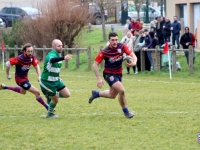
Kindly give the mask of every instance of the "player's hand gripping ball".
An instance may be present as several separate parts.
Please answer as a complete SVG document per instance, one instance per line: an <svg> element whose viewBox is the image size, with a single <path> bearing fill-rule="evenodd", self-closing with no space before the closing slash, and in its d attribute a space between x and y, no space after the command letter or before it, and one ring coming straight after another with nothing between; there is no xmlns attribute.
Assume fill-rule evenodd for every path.
<svg viewBox="0 0 200 150"><path fill-rule="evenodd" d="M134 62L133 58L130 56L125 56L123 60L124 61L124 65L127 67L132 67L136 65Z"/></svg>

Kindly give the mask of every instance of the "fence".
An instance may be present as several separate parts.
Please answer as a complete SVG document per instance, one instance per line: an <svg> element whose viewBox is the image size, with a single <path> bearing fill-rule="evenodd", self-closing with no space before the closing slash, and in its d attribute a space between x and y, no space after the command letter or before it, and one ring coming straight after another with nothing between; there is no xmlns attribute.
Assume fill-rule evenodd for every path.
<svg viewBox="0 0 200 150"><path fill-rule="evenodd" d="M74 48L69 48L66 46L64 46L63 51L64 51L64 55L68 54L70 52L75 54L76 56L76 68L79 68L80 60L80 52L88 51L87 52L87 57L88 69L91 70L91 50L90 46L87 48L80 48L77 46ZM34 55L37 56L37 53L41 51L42 51L43 59L43 63L45 59L45 57L47 54L52 48L48 48L45 46L42 47L44 48L36 48L36 46L33 46L34 50ZM10 51L13 50L14 50L14 55L17 56L18 56L19 49L20 50L22 49L16 46L14 48L10 48L6 46L5 49L5 60L9 60L10 56ZM68 68L68 60L65 60L65 68ZM2 61L2 57L0 54L0 62ZM1 51L2 51L1 47L0 50Z"/></svg>
<svg viewBox="0 0 200 150"><path fill-rule="evenodd" d="M177 71L176 66L176 52L181 51L188 51L189 53L189 64L188 69L189 67L189 73L193 73L194 69L193 64L193 47L191 46L189 46L189 49L175 49L175 46L172 46L171 49L168 50L172 52L172 58L170 57L172 65L172 72L176 72ZM161 68L161 51L163 51L163 49L160 49L157 45L155 49L148 49L145 51L154 51L155 53L154 66L155 64L155 70L158 70L158 72ZM144 71L145 69L145 52L141 50L140 53L141 67L141 71Z"/></svg>
<svg viewBox="0 0 200 150"><path fill-rule="evenodd" d="M76 56L76 68L79 68L80 60L80 52L88 51L87 52L87 57L88 69L91 70L92 63L91 56L91 50L90 46L87 48L78 48L78 46L77 46L74 48L69 48L66 46L64 46L63 50L65 55L69 53L69 51L73 52ZM189 73L193 73L194 69L193 64L193 47L191 46L190 45L189 49L175 49L175 46L172 46L172 48L168 50L172 52L172 72L176 72L177 71L176 66L176 52L179 51L188 51L189 53ZM160 49L157 45L155 49L149 49L146 51L154 51L155 53L155 61L154 59L155 70L158 70L158 72L161 68L161 51L163 51L163 49ZM5 47L5 56L7 61L10 57L10 50L14 50L15 57L16 56L18 55L18 51L22 49L20 47L19 49L16 45L14 48L11 48ZM47 53L47 52L51 50L51 48L46 48L46 46L43 46L43 48L36 48L34 45L34 55L37 56L37 52L40 51L44 52L43 53L43 62ZM144 71L145 69L145 52L141 50L140 53L141 67L141 71ZM65 68L68 68L68 62L66 59L65 64ZM102 63L101 66L102 68L104 65L104 63ZM0 60L2 60L1 55L0 56ZM100 47L101 50L104 47ZM1 51L1 47L0 49Z"/></svg>

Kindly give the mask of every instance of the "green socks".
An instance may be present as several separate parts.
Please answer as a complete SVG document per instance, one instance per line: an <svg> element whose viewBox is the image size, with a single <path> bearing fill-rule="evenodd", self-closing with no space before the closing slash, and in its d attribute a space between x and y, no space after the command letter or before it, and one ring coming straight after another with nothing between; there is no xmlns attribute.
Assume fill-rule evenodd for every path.
<svg viewBox="0 0 200 150"><path fill-rule="evenodd" d="M54 109L56 106L57 105L51 102L49 104L48 114L52 114L54 111Z"/></svg>

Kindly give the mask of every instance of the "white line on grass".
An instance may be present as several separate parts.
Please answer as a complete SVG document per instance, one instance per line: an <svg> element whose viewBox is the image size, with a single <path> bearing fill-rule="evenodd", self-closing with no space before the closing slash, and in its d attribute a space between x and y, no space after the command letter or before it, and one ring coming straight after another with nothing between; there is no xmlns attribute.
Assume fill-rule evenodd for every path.
<svg viewBox="0 0 200 150"><path fill-rule="evenodd" d="M95 112L91 113L87 113L83 112L85 113L70 114L64 115L65 117L70 116L81 116L79 115L86 116L96 116L109 115L107 114L114 115L123 115L123 113L121 112L116 112L100 113ZM197 111L190 112L184 111L172 111L170 112L156 112L154 113L165 114L196 114L199 112ZM22 118L33 117L33 115L22 115L18 116L10 115L6 115L4 116L0 116L0 119L11 118ZM44 114L40 115L41 118L45 118L46 116L46 114ZM135 111L134 114L137 114Z"/></svg>
<svg viewBox="0 0 200 150"><path fill-rule="evenodd" d="M195 85L199 85L199 83L189 82L191 83L187 82L189 83L183 82L185 83L181 82L173 82L161 81L149 80L135 79L131 79L123 78L123 80L133 81L142 82L158 83L171 84L169 83L174 84L186 84ZM88 78L88 77L89 76L81 76L79 75L75 77L80 78ZM68 77L72 77L71 75L59 75L61 76ZM90 79L96 79L96 77L92 76L93 77L89 77ZM37 74L33 72L33 73L32 72L28 74L33 74L35 75ZM66 81L66 83L69 82L76 82L74 81L68 81L70 80ZM10 72L13 73L14 75L14 72ZM4 71L0 71L1 72L2 72ZM74 78L74 75L73 77Z"/></svg>

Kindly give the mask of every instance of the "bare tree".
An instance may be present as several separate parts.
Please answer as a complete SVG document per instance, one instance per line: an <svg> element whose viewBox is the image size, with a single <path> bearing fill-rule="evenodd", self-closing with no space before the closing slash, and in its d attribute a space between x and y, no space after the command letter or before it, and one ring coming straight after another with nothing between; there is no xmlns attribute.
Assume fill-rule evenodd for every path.
<svg viewBox="0 0 200 150"><path fill-rule="evenodd" d="M88 18L88 7L84 5L80 5L80 0L73 0L73 2L68 1L64 0L48 0L48 3L46 3L42 5L39 4L40 11L42 12L40 16L35 19L34 19L23 21L23 29L21 34L23 38L24 41L28 41L40 47L44 45L51 47L51 41L56 38L61 40L65 44L69 46L67 47L73 47L75 38L76 37L78 36L80 32L84 27L87 22Z"/></svg>
<svg viewBox="0 0 200 150"><path fill-rule="evenodd" d="M136 10L138 15L138 18L140 18L140 10L142 6L145 2L147 0L133 0L133 1L135 5Z"/></svg>
<svg viewBox="0 0 200 150"><path fill-rule="evenodd" d="M92 0L92 2L96 3L98 6L99 4L100 10L102 21L102 27L103 41L107 41L106 29L105 25L105 21L104 14L105 10L107 10L111 8L115 8L116 6L116 0Z"/></svg>

